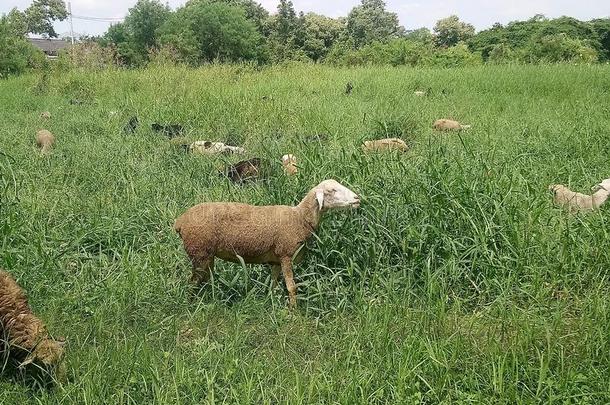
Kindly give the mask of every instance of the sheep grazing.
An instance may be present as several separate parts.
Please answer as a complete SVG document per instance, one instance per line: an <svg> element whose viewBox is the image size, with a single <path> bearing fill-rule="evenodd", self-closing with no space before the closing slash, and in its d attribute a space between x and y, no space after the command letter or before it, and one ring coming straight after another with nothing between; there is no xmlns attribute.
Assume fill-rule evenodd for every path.
<svg viewBox="0 0 610 405"><path fill-rule="evenodd" d="M426 92L424 91L415 91L414 94L415 96L422 97L426 96Z"/></svg>
<svg viewBox="0 0 610 405"><path fill-rule="evenodd" d="M49 111L45 111L41 113L40 116L41 119L50 119L51 117L51 113Z"/></svg>
<svg viewBox="0 0 610 405"><path fill-rule="evenodd" d="M162 133L169 138L174 138L180 136L184 133L184 127L180 125L176 124L169 125L165 125L154 123L151 126L152 130L159 133Z"/></svg>
<svg viewBox="0 0 610 405"><path fill-rule="evenodd" d="M49 131L44 129L40 130L36 133L35 141L36 139L36 145L40 148L43 155L50 153L51 150L55 143L55 136Z"/></svg>
<svg viewBox="0 0 610 405"><path fill-rule="evenodd" d="M610 179L606 179L592 189L595 191L592 195L587 195L571 191L570 189L563 185L553 185L549 186L549 190L553 193L553 197L554 203L572 212L589 212L599 209L607 200L610 195Z"/></svg>
<svg viewBox="0 0 610 405"><path fill-rule="evenodd" d="M138 127L139 123L138 117L136 116L132 116L124 127L123 129L124 133L128 133L131 134L135 133Z"/></svg>
<svg viewBox="0 0 610 405"><path fill-rule="evenodd" d="M46 371L60 371L64 352L63 343L52 339L49 335L42 321L31 312L25 292L8 273L0 269L0 353L6 351L10 357L20 362L20 368L32 364Z"/></svg>
<svg viewBox="0 0 610 405"><path fill-rule="evenodd" d="M282 156L282 164L286 175L291 176L295 175L298 171L297 162L296 156L292 154L289 154Z"/></svg>
<svg viewBox="0 0 610 405"><path fill-rule="evenodd" d="M458 122L453 120L445 119L439 119L433 124L433 128L438 131L456 131L469 129L472 127L469 125L462 125Z"/></svg>
<svg viewBox="0 0 610 405"><path fill-rule="evenodd" d="M292 266L302 260L304 252L302 250L304 244L317 229L323 213L328 210L342 208L357 208L361 202L358 195L334 180L325 180L310 191L297 207L285 206L253 206L245 204L228 202L206 203L192 207L176 220L174 227L182 239L185 251L191 260L193 267L191 282L198 287L209 280L213 270L215 257L236 263L268 264L273 266L272 278L275 285L281 270L288 290L290 306L296 306L296 287L293 277Z"/></svg>
<svg viewBox="0 0 610 405"><path fill-rule="evenodd" d="M390 151L395 150L399 151L404 152L408 151L408 147L406 143L402 140L397 138L388 138L384 139L369 141L365 141L361 148L366 152L371 152Z"/></svg>
<svg viewBox="0 0 610 405"><path fill-rule="evenodd" d="M223 174L232 181L236 183L240 184L258 179L261 169L261 159L257 158L251 159L239 162L226 168Z"/></svg>
<svg viewBox="0 0 610 405"><path fill-rule="evenodd" d="M193 143L189 146L189 151L193 153L208 155L227 154L244 154L246 150L240 147L232 146L227 145L221 142L202 141L198 141Z"/></svg>

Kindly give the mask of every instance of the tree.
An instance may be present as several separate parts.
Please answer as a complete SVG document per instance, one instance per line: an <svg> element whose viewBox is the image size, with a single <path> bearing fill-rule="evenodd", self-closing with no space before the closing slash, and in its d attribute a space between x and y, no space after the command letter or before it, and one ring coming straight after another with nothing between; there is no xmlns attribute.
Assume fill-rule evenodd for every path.
<svg viewBox="0 0 610 405"><path fill-rule="evenodd" d="M292 2L287 0L280 0L277 11L277 14L271 17L268 23L268 42L272 58L274 62L290 59L300 59L299 55L300 45L296 42L301 42L303 38L298 38L298 32L302 30L303 22L297 15Z"/></svg>
<svg viewBox="0 0 610 405"><path fill-rule="evenodd" d="M113 45L116 50L116 54L120 63L127 66L138 66L143 64L146 60L147 54L143 54L141 50L137 49L131 33L128 30L125 23L118 23L110 26L108 30L100 40L100 45L107 46Z"/></svg>
<svg viewBox="0 0 610 405"><path fill-rule="evenodd" d="M345 28L346 24L344 19L335 19L312 13L308 13L303 18L303 43L302 48L306 55L314 61L319 61L325 57L333 46L345 33Z"/></svg>
<svg viewBox="0 0 610 405"><path fill-rule="evenodd" d="M13 35L21 37L25 37L28 32L28 24L26 20L25 14L17 9L18 8L13 8L5 17L5 22L8 26L8 32Z"/></svg>
<svg viewBox="0 0 610 405"><path fill-rule="evenodd" d="M210 3L223 3L228 5L237 7L242 8L245 12L246 18L254 23L258 29L259 33L264 34L265 25L269 17L269 12L259 3L253 0L206 0Z"/></svg>
<svg viewBox="0 0 610 405"><path fill-rule="evenodd" d="M7 16L2 16L0 19L0 78L13 74L19 74L24 72L27 68L40 63L44 58L42 52L34 47L26 40L21 36L15 34L11 22Z"/></svg>
<svg viewBox="0 0 610 405"><path fill-rule="evenodd" d="M595 49L588 46L580 40L572 38L563 33L546 35L532 40L527 49L527 57L530 62L548 62L552 63L561 62L577 62L590 63L598 61L598 55Z"/></svg>
<svg viewBox="0 0 610 405"><path fill-rule="evenodd" d="M407 31L404 36L405 39L416 42L420 42L426 44L432 44L434 41L434 37L428 28L423 27L415 30Z"/></svg>
<svg viewBox="0 0 610 405"><path fill-rule="evenodd" d="M133 48L142 55L146 55L150 48L154 47L157 42L157 31L164 23L170 15L170 9L156 0L138 0L135 6L129 9L129 13L125 19L124 26L128 34L129 39L133 42Z"/></svg>
<svg viewBox="0 0 610 405"><path fill-rule="evenodd" d="M384 0L362 0L361 5L352 9L348 16L347 23L347 31L354 41L355 46L358 47L377 41L385 42L401 36L405 34L404 28L400 26L397 14L386 11L386 6Z"/></svg>
<svg viewBox="0 0 610 405"><path fill-rule="evenodd" d="M27 26L27 32L50 37L56 37L58 36L54 29L53 24L54 21L62 21L66 19L68 15L64 1L60 0L34 0L32 4L25 10L25 19Z"/></svg>
<svg viewBox="0 0 610 405"><path fill-rule="evenodd" d="M600 49L600 60L605 61L610 60L610 17L605 19L598 19L591 21L593 28L597 35L599 39Z"/></svg>
<svg viewBox="0 0 610 405"><path fill-rule="evenodd" d="M434 27L434 31L436 35L435 39L437 46L444 47L449 47L457 45L460 42L464 42L473 37L475 33L475 29L473 25L460 21L458 17L453 15L443 19L439 20Z"/></svg>
<svg viewBox="0 0 610 405"><path fill-rule="evenodd" d="M217 60L229 62L247 60L260 60L264 55L262 47L262 38L253 22L248 20L243 9L220 2L191 1L175 12L162 28L160 40L162 44L174 47L184 60L193 64Z"/></svg>

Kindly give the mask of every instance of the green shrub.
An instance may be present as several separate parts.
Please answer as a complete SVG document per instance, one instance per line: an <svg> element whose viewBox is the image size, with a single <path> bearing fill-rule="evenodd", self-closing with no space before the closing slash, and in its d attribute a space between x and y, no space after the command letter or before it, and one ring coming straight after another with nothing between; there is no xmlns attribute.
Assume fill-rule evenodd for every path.
<svg viewBox="0 0 610 405"><path fill-rule="evenodd" d="M435 53L434 62L435 66L448 67L455 67L474 66L483 64L483 60L480 54L471 52L464 43L460 43L455 46L439 50Z"/></svg>
<svg viewBox="0 0 610 405"><path fill-rule="evenodd" d="M14 34L10 28L5 18L0 18L0 78L10 75L14 75L23 73L29 68L41 66L45 58L43 53L32 45L26 40Z"/></svg>

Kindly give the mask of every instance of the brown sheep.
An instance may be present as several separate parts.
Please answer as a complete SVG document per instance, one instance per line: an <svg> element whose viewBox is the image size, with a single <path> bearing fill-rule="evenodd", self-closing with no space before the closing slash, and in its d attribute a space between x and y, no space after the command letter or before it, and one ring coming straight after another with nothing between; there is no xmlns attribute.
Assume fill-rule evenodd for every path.
<svg viewBox="0 0 610 405"><path fill-rule="evenodd" d="M607 179L598 185L594 187L595 193L592 195L587 195L571 191L570 189L563 185L553 185L549 186L549 189L553 194L554 203L565 208L572 212L580 212L593 211L599 209L607 200L610 195L610 179Z"/></svg>
<svg viewBox="0 0 610 405"><path fill-rule="evenodd" d="M296 207L286 206L255 206L231 202L205 203L192 207L176 220L174 227L182 239L185 250L193 265L191 281L197 287L209 281L213 270L215 257L236 263L268 264L273 266L272 278L276 284L281 269L289 294L290 307L296 306L296 286L294 282L292 269L293 263L298 263L302 260L304 243L310 238L317 228L324 212L331 209L352 207L357 208L360 203L359 197L349 189L333 180L327 180L312 189Z"/></svg>
<svg viewBox="0 0 610 405"><path fill-rule="evenodd" d="M292 154L288 154L283 156L282 157L282 164L286 175L291 176L297 174L298 170L296 157Z"/></svg>
<svg viewBox="0 0 610 405"><path fill-rule="evenodd" d="M251 181L254 181L258 179L260 174L261 168L261 158L254 158L239 162L233 165L228 166L222 173L232 181L239 184Z"/></svg>
<svg viewBox="0 0 610 405"><path fill-rule="evenodd" d="M41 148L41 153L46 154L50 152L52 148L55 143L55 136L49 131L44 129L38 131L36 135L36 143L39 148Z"/></svg>
<svg viewBox="0 0 610 405"><path fill-rule="evenodd" d="M469 129L472 127L469 125L462 125L458 122L453 120L445 119L439 119L433 124L433 128L438 131L456 131Z"/></svg>
<svg viewBox="0 0 610 405"><path fill-rule="evenodd" d="M49 335L42 321L31 312L25 292L8 273L0 269L0 353L3 347L8 350L10 356L21 362L20 368L29 364L33 364L48 371L55 370L62 366L62 361L64 353L63 342L54 341Z"/></svg>
<svg viewBox="0 0 610 405"><path fill-rule="evenodd" d="M365 141L361 148L366 152L370 152L385 151L396 150L404 152L408 151L408 147L406 143L402 140L397 138L387 138L389 139L384 139L369 141Z"/></svg>

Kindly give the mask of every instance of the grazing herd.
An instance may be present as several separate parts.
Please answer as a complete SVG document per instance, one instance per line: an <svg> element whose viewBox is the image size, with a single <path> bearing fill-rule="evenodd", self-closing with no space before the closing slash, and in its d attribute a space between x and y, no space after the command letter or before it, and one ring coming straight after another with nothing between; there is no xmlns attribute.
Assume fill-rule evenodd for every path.
<svg viewBox="0 0 610 405"><path fill-rule="evenodd" d="M361 197L335 180L325 180L310 190L297 206L255 206L232 202L203 203L190 208L175 221L174 228L182 240L184 249L192 264L191 282L198 288L211 279L215 258L231 262L269 265L272 270L272 281L276 286L281 272L287 288L290 308L297 304L297 291L292 267L303 260L304 246L318 227L325 211L338 209L359 208ZM41 320L31 312L25 293L8 273L0 270L0 361L10 354L19 364L20 369L32 365L48 372L62 370L63 343L50 336ZM185 132L183 125L152 123L151 130L165 136L191 154L208 155L245 155L245 148L212 141L190 142L181 137ZM610 195L610 179L606 179L596 186L593 195L578 194L561 185L549 186L555 203L573 212L592 211L601 207ZM219 174L238 184L244 184L259 179L263 170L263 160L255 157L220 169ZM392 151L403 153L410 151L407 142L397 138L365 140L360 148L365 153L378 153ZM42 155L49 155L56 142L55 136L45 128L36 132L35 141ZM449 119L439 119L431 126L438 131L464 131L472 127ZM295 176L300 172L295 154L285 154L280 158L285 176ZM137 116L132 116L122 129L125 134L132 134L136 132L141 122ZM318 134L307 138L321 142L327 139L327 134ZM345 94L350 95L355 88L351 82L346 85ZM40 120L51 120L49 111L40 114ZM416 91L414 96L425 97L430 91ZM79 100L70 100L71 104L79 104Z"/></svg>

